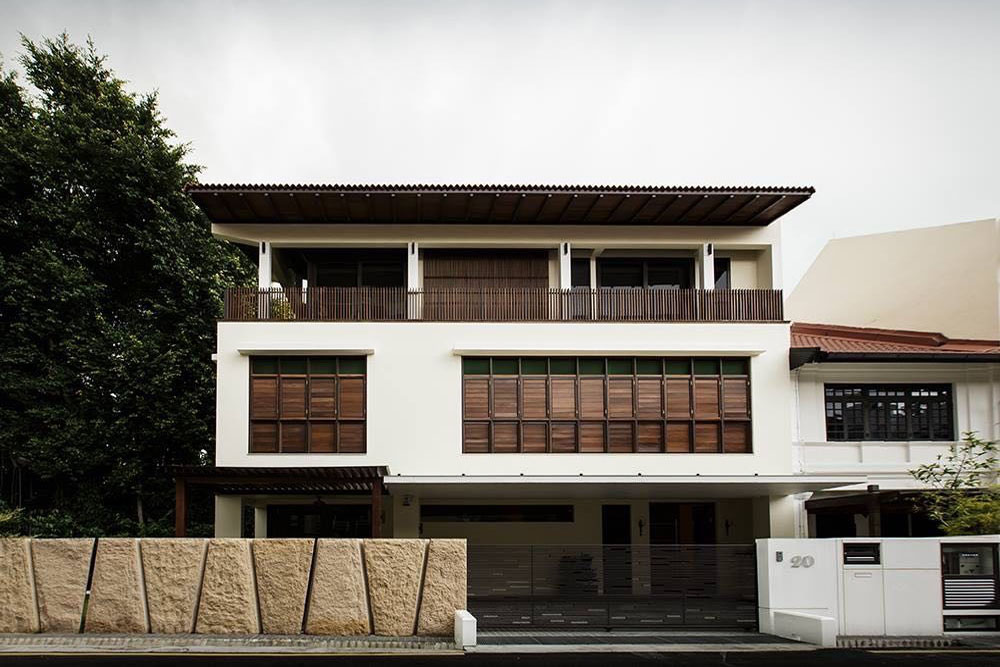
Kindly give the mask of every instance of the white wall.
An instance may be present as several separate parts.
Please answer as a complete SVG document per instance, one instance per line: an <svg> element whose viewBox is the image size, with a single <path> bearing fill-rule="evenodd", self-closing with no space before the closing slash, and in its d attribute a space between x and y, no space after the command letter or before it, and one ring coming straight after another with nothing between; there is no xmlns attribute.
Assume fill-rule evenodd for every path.
<svg viewBox="0 0 1000 667"><path fill-rule="evenodd" d="M951 338L1000 339L1000 218L979 221L836 239L830 241L786 300L786 312L792 321L907 330L941 332Z"/></svg>
<svg viewBox="0 0 1000 667"><path fill-rule="evenodd" d="M994 544L1000 541L998 535L947 538L757 539L757 560L761 632L778 633L775 623L774 612L783 611L811 614L835 620L839 636L930 636L942 634L944 615L959 616L978 613L995 614L1000 612L942 609L941 543ZM880 547L880 564L846 565L843 561L844 545L852 542L877 543Z"/></svg>
<svg viewBox="0 0 1000 667"><path fill-rule="evenodd" d="M796 470L809 473L866 475L867 481L850 489L864 489L868 483L879 484L882 489L918 488L908 471L921 464L933 461L938 454L947 453L953 442L826 442L824 383L945 383L953 386L954 417L958 438L966 431L977 431L981 438L1000 439L1000 364L927 363L869 364L828 363L806 365L793 372L795 406L794 419L794 446Z"/></svg>
<svg viewBox="0 0 1000 667"><path fill-rule="evenodd" d="M220 322L218 328L217 379L217 466L388 465L392 475L463 475L573 474L598 475L790 474L792 470L791 430L787 412L792 400L788 363L788 324L713 324L495 323L388 323ZM455 349L501 354L536 353L571 354L757 354L751 360L753 432L753 454L462 454L461 361ZM374 350L368 358L367 454L252 454L248 453L249 356L244 352L321 354L341 350Z"/></svg>

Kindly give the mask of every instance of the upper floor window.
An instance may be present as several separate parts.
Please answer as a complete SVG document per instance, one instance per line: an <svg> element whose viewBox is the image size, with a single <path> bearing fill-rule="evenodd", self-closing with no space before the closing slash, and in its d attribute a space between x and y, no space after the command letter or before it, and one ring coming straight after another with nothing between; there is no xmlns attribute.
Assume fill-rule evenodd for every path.
<svg viewBox="0 0 1000 667"><path fill-rule="evenodd" d="M365 436L366 358L362 356L342 357L312 357L298 356L268 357L256 356L251 358L250 397L250 453L365 453Z"/></svg>
<svg viewBox="0 0 1000 667"><path fill-rule="evenodd" d="M557 358L535 357L467 357L463 359L463 451L467 453L580 453L599 452L622 453L749 453L751 449L749 358L571 357Z"/></svg>
<svg viewBox="0 0 1000 667"><path fill-rule="evenodd" d="M597 264L598 286L606 288L624 287L635 288L686 289L693 286L694 266L694 259L680 258L599 258Z"/></svg>
<svg viewBox="0 0 1000 667"><path fill-rule="evenodd" d="M869 441L954 440L952 389L949 385L889 384L826 384L825 389L825 402L827 441Z"/></svg>

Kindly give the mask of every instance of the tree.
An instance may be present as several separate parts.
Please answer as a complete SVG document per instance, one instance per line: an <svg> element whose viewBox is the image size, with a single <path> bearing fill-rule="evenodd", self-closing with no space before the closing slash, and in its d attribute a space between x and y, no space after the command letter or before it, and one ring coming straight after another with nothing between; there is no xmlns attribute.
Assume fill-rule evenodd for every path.
<svg viewBox="0 0 1000 667"><path fill-rule="evenodd" d="M915 479L929 486L931 490L923 495L920 505L947 535L989 534L1000 533L1000 486L998 482L998 443L980 439L975 432L965 432L961 442L946 455L939 455L933 463L921 465L910 473Z"/></svg>
<svg viewBox="0 0 1000 667"><path fill-rule="evenodd" d="M19 58L31 91L21 86L15 73L0 64L0 360L0 489L12 505L26 505L40 534L158 534L166 531L173 510L169 465L199 463L214 450L214 321L221 312L221 294L226 286L249 284L254 270L243 252L211 237L209 223L182 190L199 171L185 161L189 147L178 143L159 112L156 94L133 95L91 44L76 46L64 35L37 43L22 38L24 54Z"/></svg>

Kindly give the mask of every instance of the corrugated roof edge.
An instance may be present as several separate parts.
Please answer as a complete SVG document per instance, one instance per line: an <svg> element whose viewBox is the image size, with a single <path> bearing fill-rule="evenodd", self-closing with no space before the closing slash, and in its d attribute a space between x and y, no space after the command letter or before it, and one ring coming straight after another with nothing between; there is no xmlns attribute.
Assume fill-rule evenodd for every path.
<svg viewBox="0 0 1000 667"><path fill-rule="evenodd" d="M571 193L696 193L700 194L723 193L755 193L813 195L816 189L810 186L651 186L625 185L605 186L601 185L483 184L271 184L214 184L193 182L185 186L184 191L191 192L245 191L270 192L316 192L320 191L347 192L467 192L540 193L558 192Z"/></svg>

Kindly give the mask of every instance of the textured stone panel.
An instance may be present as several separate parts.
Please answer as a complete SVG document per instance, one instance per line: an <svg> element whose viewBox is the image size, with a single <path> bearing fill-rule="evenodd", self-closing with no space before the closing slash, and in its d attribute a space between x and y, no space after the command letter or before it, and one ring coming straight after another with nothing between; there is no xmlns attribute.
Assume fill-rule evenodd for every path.
<svg viewBox="0 0 1000 667"><path fill-rule="evenodd" d="M462 539L435 539L430 541L427 551L427 559L417 627L418 635L452 635L454 631L454 611L467 608L467 564L466 541Z"/></svg>
<svg viewBox="0 0 1000 667"><path fill-rule="evenodd" d="M321 539L316 542L316 549L306 623L306 633L316 635L363 635L370 634L369 610L362 562L361 541L351 539Z"/></svg>
<svg viewBox="0 0 1000 667"><path fill-rule="evenodd" d="M375 635L405 636L414 634L419 594L427 540L405 539L371 539L363 541L363 546L368 579L368 587Z"/></svg>
<svg viewBox="0 0 1000 667"><path fill-rule="evenodd" d="M262 632L269 634L298 634L302 632L304 612L313 554L314 539L262 539L253 541L253 547Z"/></svg>
<svg viewBox="0 0 1000 667"><path fill-rule="evenodd" d="M234 538L210 539L206 561L195 629L195 633L212 634L255 634L260 632L255 585L249 540Z"/></svg>
<svg viewBox="0 0 1000 667"><path fill-rule="evenodd" d="M0 633L32 633L38 631L39 625L31 566L30 538L0 538Z"/></svg>
<svg viewBox="0 0 1000 667"><path fill-rule="evenodd" d="M67 539L34 539L31 544L39 617L39 625L42 632L75 633L80 631L86 589L94 543L94 538L71 538Z"/></svg>
<svg viewBox="0 0 1000 667"><path fill-rule="evenodd" d="M141 541L141 551L151 632L166 634L189 633L194 631L196 611L201 584L208 540L193 538L162 539L148 538Z"/></svg>
<svg viewBox="0 0 1000 667"><path fill-rule="evenodd" d="M144 633L149 632L139 550L139 540L130 538L100 538L97 544L90 598L86 611L85 631L100 633Z"/></svg>

